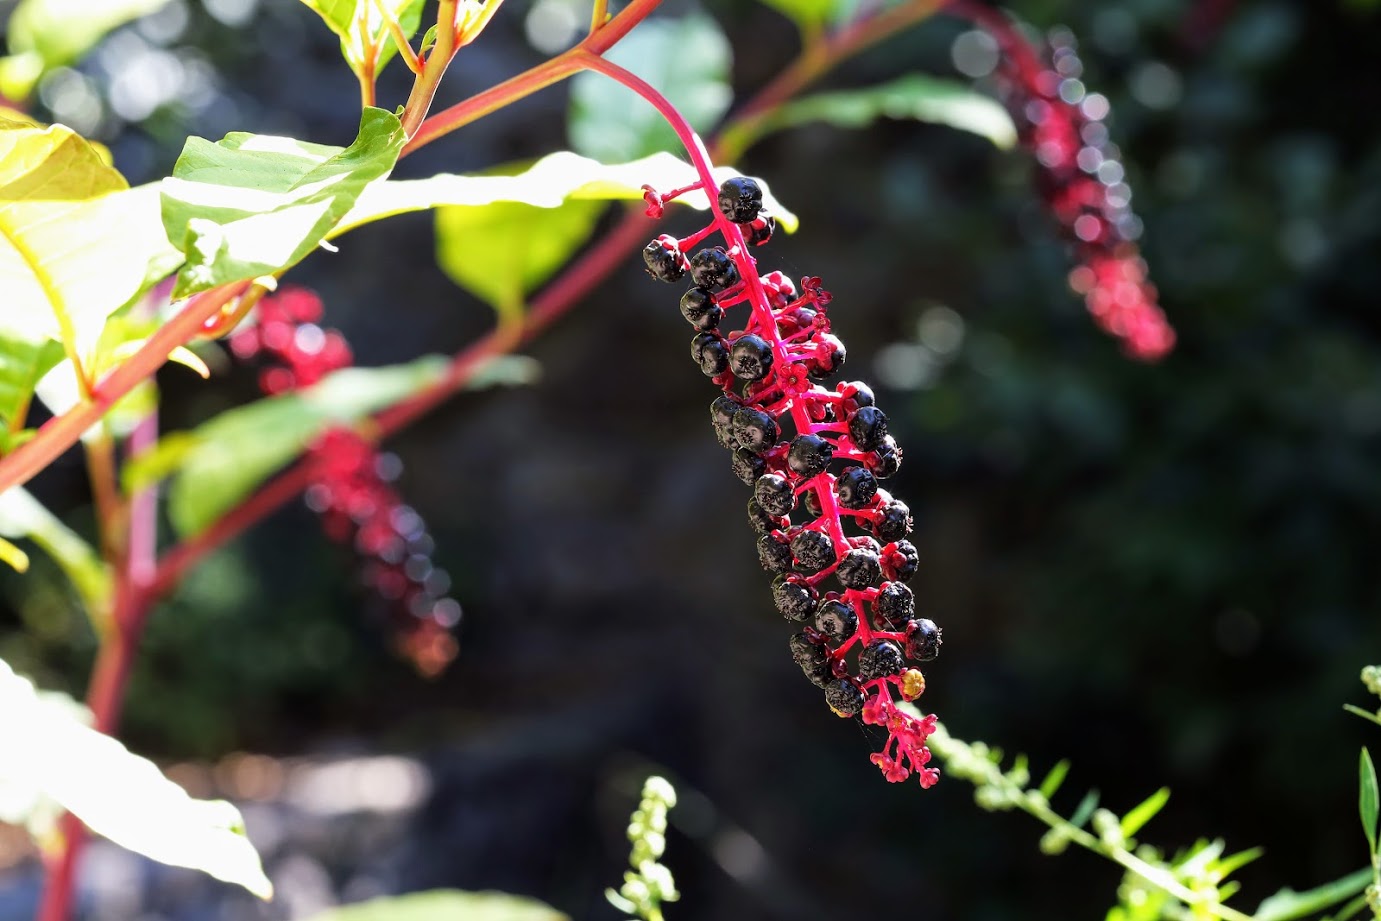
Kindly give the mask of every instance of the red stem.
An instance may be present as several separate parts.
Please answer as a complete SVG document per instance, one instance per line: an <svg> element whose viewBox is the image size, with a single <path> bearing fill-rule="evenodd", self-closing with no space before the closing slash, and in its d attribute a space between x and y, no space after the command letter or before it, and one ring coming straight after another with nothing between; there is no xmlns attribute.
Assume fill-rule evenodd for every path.
<svg viewBox="0 0 1381 921"><path fill-rule="evenodd" d="M34 437L0 461L0 492L24 483L58 457L79 440L83 432L99 421L117 401L166 362L168 354L197 335L203 323L249 285L248 281L220 287L200 294L191 299L176 316L158 329L135 354L116 368L93 388L92 398L45 423Z"/></svg>

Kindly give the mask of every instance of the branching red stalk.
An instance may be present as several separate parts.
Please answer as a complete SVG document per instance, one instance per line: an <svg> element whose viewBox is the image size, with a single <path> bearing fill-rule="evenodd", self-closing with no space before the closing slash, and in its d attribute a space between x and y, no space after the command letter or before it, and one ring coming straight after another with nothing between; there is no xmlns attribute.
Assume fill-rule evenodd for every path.
<svg viewBox="0 0 1381 921"><path fill-rule="evenodd" d="M170 352L195 337L205 322L250 284L246 281L220 287L193 297L174 318L162 326L128 359L116 368L93 388L92 398L45 423L34 437L0 461L0 492L26 482L77 442L85 431L100 420L116 402L165 363Z"/></svg>

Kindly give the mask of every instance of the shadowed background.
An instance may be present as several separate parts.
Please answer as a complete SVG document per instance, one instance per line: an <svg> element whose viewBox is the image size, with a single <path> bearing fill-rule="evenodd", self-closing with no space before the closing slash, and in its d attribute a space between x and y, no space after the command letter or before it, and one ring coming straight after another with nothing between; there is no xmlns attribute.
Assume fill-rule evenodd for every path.
<svg viewBox="0 0 1381 921"><path fill-rule="evenodd" d="M1365 863L1355 804L1356 749L1377 736L1339 705L1363 700L1357 671L1381 658L1375 537L1381 505L1381 341L1375 306L1381 283L1381 148L1375 3L1135 2L1012 4L1027 21L1075 30L1090 89L1108 94L1154 280L1180 343L1158 367L1127 362L1064 285L1069 259L1032 190L1030 157L945 128L891 120L852 133L816 125L768 137L737 165L766 179L803 225L759 252L763 268L824 277L836 330L850 348L844 376L874 382L906 459L890 490L912 506L923 567L911 586L946 638L923 701L959 736L1030 754L1037 775L1064 756L1075 766L1056 804L1068 813L1089 786L1120 812L1164 784L1175 796L1142 837L1173 850L1206 835L1267 854L1242 872L1244 910L1284 884L1305 889ZM124 722L130 747L179 767L186 782L238 795L284 898L266 909L228 888L96 852L88 918L299 918L340 899L427 887L499 888L538 896L578 918L615 918L601 891L620 879L628 848L621 834L643 773L664 770L682 792L667 857L683 894L670 919L856 918L895 912L928 919L1095 918L1114 902L1120 871L1090 854L1042 857L1033 820L978 810L965 783L887 785L866 759L876 740L830 712L791 662L744 512L747 497L707 424L713 389L688 360L676 289L649 281L632 253L624 269L531 347L543 377L525 388L462 395L387 446L405 463L399 488L426 520L464 611L460 659L439 681L422 681L387 653L346 551L327 542L310 511L294 505L202 565L152 620ZM185 135L250 130L345 144L358 122L356 87L330 36L308 10L287 0L183 2L117 34L43 99L48 114L106 141L132 183L167 174ZM354 232L288 277L318 290L364 366L457 349L487 329L493 316L434 267L431 216L414 213ZM0 657L48 687L81 692L95 643L65 584L41 562L30 576L3 575ZM399 177L472 170L565 147L567 87L556 87L438 142L400 165ZM515 1L456 63L438 102L457 100L540 60L541 22L583 21L586 8ZM939 16L838 69L828 87L860 86L916 70L952 76L964 23ZM711 3L733 46L736 100L768 81L795 52L793 27L765 6ZM252 370L231 368L207 385L176 368L162 375L168 430L257 396ZM79 457L71 454L36 482L35 492L82 528L92 520ZM38 873L11 839L12 868L0 876L0 919L28 917ZM408 74L395 63L379 86L382 105L403 101ZM320 781L321 764L354 765L354 781ZM674 213L672 232L688 233L696 219Z"/></svg>

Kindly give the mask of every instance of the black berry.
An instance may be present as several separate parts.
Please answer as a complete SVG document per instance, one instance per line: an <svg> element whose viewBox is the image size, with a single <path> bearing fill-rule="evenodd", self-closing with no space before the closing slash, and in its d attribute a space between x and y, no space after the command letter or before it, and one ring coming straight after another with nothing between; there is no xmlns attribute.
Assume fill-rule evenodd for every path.
<svg viewBox="0 0 1381 921"><path fill-rule="evenodd" d="M842 395L853 402L854 408L875 405L875 394L867 384L857 381L852 381L839 384L836 389Z"/></svg>
<svg viewBox="0 0 1381 921"><path fill-rule="evenodd" d="M762 380L770 373L773 363L773 355L771 347L765 340L755 334L745 334L734 341L731 350L731 368L737 377L750 381Z"/></svg>
<svg viewBox="0 0 1381 921"><path fill-rule="evenodd" d="M818 350L809 363L808 374L812 380L823 380L838 371L844 364L847 356L847 352L842 342L835 336L828 334L820 335L817 341Z"/></svg>
<svg viewBox="0 0 1381 921"><path fill-rule="evenodd" d="M818 531L802 530L790 541L790 548L797 561L798 566L802 571L813 573L832 565L836 559L833 543L828 536Z"/></svg>
<svg viewBox="0 0 1381 921"><path fill-rule="evenodd" d="M699 364L703 373L712 377L722 373L728 367L729 359L728 350L721 338L714 332L704 332L695 336L691 343L691 353L693 360Z"/></svg>
<svg viewBox="0 0 1381 921"><path fill-rule="evenodd" d="M662 236L650 242L643 250L643 256L648 274L654 278L669 283L679 281L685 275L685 265L674 238Z"/></svg>
<svg viewBox="0 0 1381 921"><path fill-rule="evenodd" d="M811 642L803 632L792 636L789 641L792 658L809 680L818 687L823 689L831 682L832 674L827 653L823 647Z"/></svg>
<svg viewBox="0 0 1381 921"><path fill-rule="evenodd" d="M892 436L888 435L884 438L882 443L867 460L867 464L877 478L884 479L891 477L898 472L902 458L902 453Z"/></svg>
<svg viewBox="0 0 1381 921"><path fill-rule="evenodd" d="M826 637L840 643L852 636L858 627L857 614L851 605L834 598L820 602L816 610L814 622L816 630Z"/></svg>
<svg viewBox="0 0 1381 921"><path fill-rule="evenodd" d="M754 498L764 510L775 516L788 516L795 506L795 495L790 483L782 476L775 474L764 474L754 485Z"/></svg>
<svg viewBox="0 0 1381 921"><path fill-rule="evenodd" d="M858 510L867 507L876 495L878 487L875 477L864 467L852 467L838 477L835 484L836 494L840 505L845 509Z"/></svg>
<svg viewBox="0 0 1381 921"><path fill-rule="evenodd" d="M773 583L772 589L774 601L779 612L788 620L802 622L810 620L816 609L818 602L818 594L813 588L803 581L789 577L779 577Z"/></svg>
<svg viewBox="0 0 1381 921"><path fill-rule="evenodd" d="M745 406L739 409L733 417L732 428L734 436L740 445L755 453L762 453L772 448L776 443L779 436L779 428L772 416L757 408Z"/></svg>
<svg viewBox="0 0 1381 921"><path fill-rule="evenodd" d="M736 283L739 279L737 268L722 247L700 249L690 260L690 268L693 280L696 286L712 290L727 287Z"/></svg>
<svg viewBox="0 0 1381 921"><path fill-rule="evenodd" d="M834 574L845 588L864 589L879 583L882 575L878 554L866 549L853 549L844 555Z"/></svg>
<svg viewBox="0 0 1381 921"><path fill-rule="evenodd" d="M851 681L847 679L839 679L829 683L825 690L825 696L827 704L834 712L842 717L852 717L861 713L865 702L865 697L862 691Z"/></svg>
<svg viewBox="0 0 1381 921"><path fill-rule="evenodd" d="M709 330L717 328L723 315L723 310L716 304L714 296L708 289L700 287L692 287L680 299L680 309L684 318L699 330Z"/></svg>
<svg viewBox="0 0 1381 921"><path fill-rule="evenodd" d="M873 623L879 629L886 627L894 629L903 629L915 613L915 601L913 593L903 582L889 582L884 585L879 593L872 601Z"/></svg>
<svg viewBox="0 0 1381 921"><path fill-rule="evenodd" d="M881 557L882 570L889 581L905 581L915 574L919 565L918 551L909 540L902 540L887 544L884 548Z"/></svg>
<svg viewBox="0 0 1381 921"><path fill-rule="evenodd" d="M928 619L912 620L907 626L906 632L905 649L908 658L921 662L933 661L938 655L939 649L942 644L941 629L932 621Z"/></svg>
<svg viewBox="0 0 1381 921"><path fill-rule="evenodd" d="M776 224L775 218L765 213L761 213L750 223L739 224L747 245L754 246L760 246L770 241L775 230Z"/></svg>
<svg viewBox="0 0 1381 921"><path fill-rule="evenodd" d="M824 471L833 456L833 445L819 435L811 434L800 434L793 439L787 458L788 465L792 471L804 477L812 477Z"/></svg>
<svg viewBox="0 0 1381 921"><path fill-rule="evenodd" d="M792 568L792 553L788 544L783 540L770 533L762 536L757 543L759 561L763 568L771 572L786 573Z"/></svg>
<svg viewBox="0 0 1381 921"><path fill-rule="evenodd" d="M871 529L878 539L887 542L898 541L906 537L912 531L912 518L908 507L898 499L885 504L878 509L878 520L872 524Z"/></svg>
<svg viewBox="0 0 1381 921"><path fill-rule="evenodd" d="M887 640L874 640L859 655L858 663L859 677L865 681L883 678L900 673L904 667L904 660L901 648L894 642Z"/></svg>
<svg viewBox="0 0 1381 921"><path fill-rule="evenodd" d="M762 508L761 504L754 499L750 499L747 506L750 523L757 534L765 534L771 531L781 529L786 523L781 517L772 515Z"/></svg>
<svg viewBox="0 0 1381 921"><path fill-rule="evenodd" d="M762 191L758 183L751 178L739 176L725 180L719 188L718 199L719 209L730 222L741 224L749 223L759 216L762 206Z"/></svg>
<svg viewBox="0 0 1381 921"><path fill-rule="evenodd" d="M887 416L874 406L862 406L849 419L848 426L850 437L859 450L867 452L876 450L883 444L883 440L887 435Z"/></svg>
<svg viewBox="0 0 1381 921"><path fill-rule="evenodd" d="M746 447L742 447L734 452L731 462L731 468L736 476L746 485L752 486L755 482L766 470L766 462L758 455Z"/></svg>

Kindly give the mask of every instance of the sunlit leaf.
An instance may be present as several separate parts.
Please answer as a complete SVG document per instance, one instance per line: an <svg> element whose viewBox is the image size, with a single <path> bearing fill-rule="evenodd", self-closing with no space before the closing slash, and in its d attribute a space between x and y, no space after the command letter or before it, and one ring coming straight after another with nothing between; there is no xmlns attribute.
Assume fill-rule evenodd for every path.
<svg viewBox="0 0 1381 921"><path fill-rule="evenodd" d="M1280 890L1263 901L1253 915L1253 921L1291 921L1309 916L1345 901L1363 890L1372 881L1372 869L1367 867L1334 881L1303 892L1297 892L1287 887Z"/></svg>
<svg viewBox="0 0 1381 921"><path fill-rule="evenodd" d="M309 921L461 921L568 921L568 916L536 900L497 892L466 892L450 890L438 890L395 897L382 898L334 909L312 917Z"/></svg>
<svg viewBox="0 0 1381 921"><path fill-rule="evenodd" d="M238 884L264 899L272 896L272 886L263 872L259 856L246 837L240 814L229 802L194 800L181 788L166 779L154 764L129 752L120 742L87 726L73 715L70 707L54 707L37 694L33 686L0 661L0 779L11 788L29 788L57 801L94 831L124 847L164 863L201 870L221 880Z"/></svg>
<svg viewBox="0 0 1381 921"><path fill-rule="evenodd" d="M54 560L72 582L90 614L98 617L108 609L112 594L111 579L107 568L91 545L65 525L23 487L11 487L0 493L0 536L11 539L29 539Z"/></svg>
<svg viewBox="0 0 1381 921"><path fill-rule="evenodd" d="M667 97L695 129L702 132L712 127L726 111L733 97L728 81L731 64L731 49L719 26L709 17L697 15L678 19L657 19L645 21L604 56L640 76ZM630 90L598 73L582 73L572 80L568 125L571 143L578 152L608 162L620 162L657 152L683 149L675 134L658 112Z"/></svg>
<svg viewBox="0 0 1381 921"><path fill-rule="evenodd" d="M1359 763L1359 811L1371 855L1376 856L1377 850L1378 800L1378 784L1377 773L1367 748L1362 748Z"/></svg>
<svg viewBox="0 0 1381 921"><path fill-rule="evenodd" d="M129 188L121 175L107 165L91 145L63 126L39 127L0 119L0 291L4 291L4 310L0 312L0 332L7 338L37 344L52 338L66 343L69 350L84 356L95 344L108 316L145 290L155 278L175 268L181 257L168 244L159 217L156 186Z"/></svg>
<svg viewBox="0 0 1381 921"><path fill-rule="evenodd" d="M169 493L168 515L180 535L198 534L253 491L260 483L300 454L327 428L354 423L368 414L392 404L438 380L445 371L446 359L440 356L427 356L407 364L381 368L348 368L330 375L314 386L247 404L221 413L189 433L177 433L178 447L154 454L164 473L169 467L176 470ZM499 358L493 361L505 367L510 379L531 379L531 360ZM474 387L502 381L502 375L478 373L471 379ZM134 477L147 479L147 469Z"/></svg>
<svg viewBox="0 0 1381 921"><path fill-rule="evenodd" d="M189 139L170 177L162 183L162 216L168 239L186 254L187 262L179 274L173 296L180 297L229 282L270 275L296 263L312 251L351 208L366 185L389 174L405 139L398 118L382 109L365 108L355 143L344 149L271 136L233 133L216 144L199 138Z"/></svg>
<svg viewBox="0 0 1381 921"><path fill-rule="evenodd" d="M39 380L63 359L64 352L61 344L49 339L31 341L0 330L0 427L7 429L22 425Z"/></svg>
<svg viewBox="0 0 1381 921"><path fill-rule="evenodd" d="M1131 838L1165 806L1170 796L1170 790L1166 788L1161 788L1131 810L1121 819L1120 824L1121 832L1124 838Z"/></svg>
<svg viewBox="0 0 1381 921"><path fill-rule="evenodd" d="M392 180L372 183L360 195L354 208L343 218L331 234L332 238L352 228L395 214L447 206L479 207L497 202L519 202L543 208L554 208L569 200L641 200L643 183L663 191L690 185L699 178L690 164L665 151L630 162L610 165L563 150L544 157L524 169L503 169L499 174L473 175L444 174L417 180ZM776 199L766 181L758 180L764 192L764 206L787 232L794 232L800 224L797 216ZM701 190L678 197L675 201L702 211L709 209L709 200ZM736 169L720 166L712 174L717 184L740 174Z"/></svg>
<svg viewBox="0 0 1381 921"><path fill-rule="evenodd" d="M382 5L399 24L404 35L411 38L419 28L425 0L377 0L301 0L304 4L318 13L329 28L340 38L342 55L356 74L364 73L371 67L375 77L398 50L385 23L380 7Z"/></svg>
<svg viewBox="0 0 1381 921"><path fill-rule="evenodd" d="M501 202L479 207L443 207L436 214L437 262L444 272L456 283L491 305L505 321L521 315L526 295L547 280L588 237L604 207L598 202L572 201L558 208L541 208L521 203Z"/></svg>
<svg viewBox="0 0 1381 921"><path fill-rule="evenodd" d="M9 48L13 55L8 64L0 62L0 87L9 98L24 99L44 72L76 61L113 29L162 7L169 0L21 0L10 17L6 28Z"/></svg>
<svg viewBox="0 0 1381 921"><path fill-rule="evenodd" d="M912 119L951 127L982 136L1003 150L1012 147L1017 139L1016 129L1005 107L964 83L911 73L892 82L873 85L863 89L813 94L785 104L762 122L746 126L743 134L727 139L730 150L741 150L754 139L770 132L820 121L844 129L862 128L881 118Z"/></svg>

